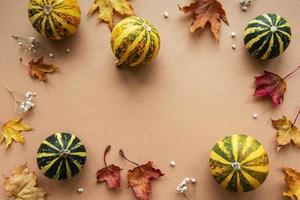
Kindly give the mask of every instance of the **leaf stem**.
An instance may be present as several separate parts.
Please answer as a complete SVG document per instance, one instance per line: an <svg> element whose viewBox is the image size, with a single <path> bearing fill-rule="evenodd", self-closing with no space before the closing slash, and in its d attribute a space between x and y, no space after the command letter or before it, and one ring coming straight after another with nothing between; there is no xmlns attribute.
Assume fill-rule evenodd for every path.
<svg viewBox="0 0 300 200"><path fill-rule="evenodd" d="M107 145L107 146L104 153L103 158L105 166L106 167L107 167L106 156L109 151L110 151L111 147L111 145Z"/></svg>
<svg viewBox="0 0 300 200"><path fill-rule="evenodd" d="M132 161L127 158L124 153L122 149L120 149L119 152L120 156L129 162L135 165L140 166L140 165L135 162Z"/></svg>
<svg viewBox="0 0 300 200"><path fill-rule="evenodd" d="M295 124L300 114L300 110L299 110L294 120L293 125Z"/></svg>
<svg viewBox="0 0 300 200"><path fill-rule="evenodd" d="M283 79L285 79L289 77L289 76L293 74L300 69L300 66L297 67L297 68L290 73L286 75Z"/></svg>
<svg viewBox="0 0 300 200"><path fill-rule="evenodd" d="M17 105L18 105L19 102L20 104L20 100L18 100L14 93L14 91L8 87L6 87L6 89L12 97Z"/></svg>

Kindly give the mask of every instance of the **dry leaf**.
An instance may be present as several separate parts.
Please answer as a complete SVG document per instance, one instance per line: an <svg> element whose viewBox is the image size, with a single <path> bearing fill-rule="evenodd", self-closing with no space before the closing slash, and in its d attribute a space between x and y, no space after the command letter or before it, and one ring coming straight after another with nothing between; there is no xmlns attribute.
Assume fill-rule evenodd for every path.
<svg viewBox="0 0 300 200"><path fill-rule="evenodd" d="M291 142L293 143L298 147L300 148L300 132L299 132L297 127L294 125L299 115L300 111L299 111L296 118L295 118L294 122L291 121L284 116L283 117L283 118L276 120L271 120L272 122L273 127L278 130L277 133L277 150L280 150L281 147L290 144Z"/></svg>
<svg viewBox="0 0 300 200"><path fill-rule="evenodd" d="M278 75L274 73L266 71L264 71L264 74L259 76L255 77L255 81L256 87L255 91L254 96L264 97L265 96L270 96L272 100L272 103L273 107L276 107L282 103L284 98L285 90L286 92L287 85L283 78L282 78Z"/></svg>
<svg viewBox="0 0 300 200"><path fill-rule="evenodd" d="M288 190L284 192L283 191L283 196L286 197L287 197L293 200L300 200L300 173L294 170L295 169L287 168L283 168L282 170L286 175L285 180L287 184L288 188Z"/></svg>
<svg viewBox="0 0 300 200"><path fill-rule="evenodd" d="M5 148L9 147L13 140L19 143L23 144L24 142L24 136L20 133L23 131L29 131L33 129L26 124L21 122L22 120L22 118L15 118L3 124L0 136L0 145L4 140L6 144L5 147Z"/></svg>
<svg viewBox="0 0 300 200"><path fill-rule="evenodd" d="M104 153L104 159L105 167L97 171L97 181L100 183L105 181L106 182L109 189L114 189L116 190L120 188L120 182L121 178L120 171L123 170L119 167L114 165L113 164L108 166L106 162L106 155L109 151L111 147L112 146L108 145Z"/></svg>
<svg viewBox="0 0 300 200"><path fill-rule="evenodd" d="M148 200L151 192L151 182L155 179L165 175L158 169L153 168L153 162L149 161L145 164L144 165L140 165L132 161L125 157L124 152L120 149L119 153L122 157L133 164L137 165L138 166L131 170L128 170L128 187L132 187L135 197L140 200Z"/></svg>
<svg viewBox="0 0 300 200"><path fill-rule="evenodd" d="M39 58L35 61L33 58L30 62L29 60L29 73L31 77L39 80L40 81L45 81L47 78L47 73L51 73L50 74L55 72L59 69L57 67L51 64L47 64L43 63L44 56L43 58L43 56Z"/></svg>
<svg viewBox="0 0 300 200"><path fill-rule="evenodd" d="M23 165L15 168L11 177L4 177L5 192L7 196L12 198L15 200L44 200L44 197L46 194L41 187L36 187L37 181L37 176L32 172L30 172L26 164Z"/></svg>
<svg viewBox="0 0 300 200"><path fill-rule="evenodd" d="M264 71L264 74L255 77L255 83L256 87L255 91L254 96L264 97L266 96L270 96L272 100L273 107L276 107L282 103L284 99L284 95L286 91L287 87L285 80L290 76L300 69L300 66L299 66L283 78L282 77L274 73L268 71Z"/></svg>
<svg viewBox="0 0 300 200"><path fill-rule="evenodd" d="M94 0L94 2L92 6L89 11L88 15L92 15L94 13L98 10L99 10L98 19L99 21L103 21L109 25L111 31L113 29L114 25L113 17L114 13L114 10L118 13L123 16L130 16L135 15L134 11L130 3L125 0Z"/></svg>
<svg viewBox="0 0 300 200"><path fill-rule="evenodd" d="M207 25L211 27L210 28L216 40L219 41L219 31L221 22L222 20L225 24L229 25L226 15L225 11L222 6L222 5L219 1L215 0L197 0L196 2L192 3L188 6L180 7L179 5L179 9L188 15L191 15L192 19L191 32L193 32L197 29L200 28L205 29L203 28Z"/></svg>

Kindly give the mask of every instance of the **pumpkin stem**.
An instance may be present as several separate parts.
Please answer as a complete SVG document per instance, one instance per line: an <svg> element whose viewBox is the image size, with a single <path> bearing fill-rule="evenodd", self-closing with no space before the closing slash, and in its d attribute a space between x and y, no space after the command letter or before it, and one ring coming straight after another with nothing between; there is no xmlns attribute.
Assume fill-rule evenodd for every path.
<svg viewBox="0 0 300 200"><path fill-rule="evenodd" d="M129 162L135 165L140 166L140 165L135 162L132 161L127 158L124 153L122 149L120 149L119 152L120 156Z"/></svg>
<svg viewBox="0 0 300 200"><path fill-rule="evenodd" d="M69 155L70 153L70 151L69 150L65 150L65 149L61 151L60 155L61 157L66 159Z"/></svg>
<svg viewBox="0 0 300 200"><path fill-rule="evenodd" d="M234 170L240 170L241 167L239 162L236 162L232 163L232 165L233 169L234 167Z"/></svg>
<svg viewBox="0 0 300 200"><path fill-rule="evenodd" d="M105 166L106 167L107 167L106 156L109 151L110 151L111 147L111 145L108 145L105 150L103 157L104 162Z"/></svg>
<svg viewBox="0 0 300 200"><path fill-rule="evenodd" d="M293 125L295 124L300 114L300 110L299 110L294 120Z"/></svg>
<svg viewBox="0 0 300 200"><path fill-rule="evenodd" d="M297 67L297 68L283 78L283 80L287 78L291 75L293 74L300 69L300 66Z"/></svg>

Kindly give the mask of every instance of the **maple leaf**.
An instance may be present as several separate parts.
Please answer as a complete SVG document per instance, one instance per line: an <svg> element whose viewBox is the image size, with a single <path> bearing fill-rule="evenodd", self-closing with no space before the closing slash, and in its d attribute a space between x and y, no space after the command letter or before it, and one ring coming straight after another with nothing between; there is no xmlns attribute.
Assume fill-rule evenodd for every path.
<svg viewBox="0 0 300 200"><path fill-rule="evenodd" d="M23 165L15 168L11 177L4 177L5 192L8 197L11 197L16 200L44 200L44 196L46 195L42 188L36 186L37 184L37 177L34 173L29 170L26 164Z"/></svg>
<svg viewBox="0 0 300 200"><path fill-rule="evenodd" d="M24 136L20 133L23 131L29 131L33 129L24 123L20 122L22 121L22 118L15 118L3 124L0 136L0 145L4 140L6 144L5 147L5 148L9 147L13 140L19 143L23 144L24 142Z"/></svg>
<svg viewBox="0 0 300 200"><path fill-rule="evenodd" d="M98 10L99 10L98 19L99 21L103 21L109 25L110 30L112 30L114 26L113 16L114 14L114 10L118 13L123 16L130 16L135 15L133 8L129 2L126 1L128 0L94 0L94 2L88 13L88 16L92 15L94 13Z"/></svg>
<svg viewBox="0 0 300 200"><path fill-rule="evenodd" d="M285 167L282 169L285 174L286 174L285 180L287 184L288 188L288 190L284 192L283 191L283 196L286 197L288 197L293 200L300 200L300 173L295 170L290 168Z"/></svg>
<svg viewBox="0 0 300 200"><path fill-rule="evenodd" d="M211 27L210 28L216 40L219 41L219 33L221 21L222 21L226 24L229 25L228 19L227 19L225 11L222 6L222 5L219 1L215 0L198 0L193 3L187 6L182 7L178 6L181 11L188 15L191 15L192 18L191 31L192 32L199 28L205 29L203 28L207 25Z"/></svg>
<svg viewBox="0 0 300 200"><path fill-rule="evenodd" d="M271 97L273 107L276 107L282 103L284 99L284 95L286 91L287 87L285 80L287 78L294 73L300 68L300 66L283 78L282 77L274 73L268 71L264 71L264 74L255 77L255 82L256 88L254 94L254 96L262 97L269 96Z"/></svg>
<svg viewBox="0 0 300 200"><path fill-rule="evenodd" d="M106 162L106 155L109 151L111 147L112 146L108 145L105 150L104 155L104 159L105 167L97 171L97 182L100 183L105 181L106 182L109 189L114 189L116 190L120 188L120 179L121 181L120 171L123 170L119 167L114 165L113 164L108 166Z"/></svg>
<svg viewBox="0 0 300 200"><path fill-rule="evenodd" d="M278 130L277 135L277 150L279 151L281 147L291 143L292 142L298 147L300 148L300 132L299 132L297 127L293 124L295 124L300 113L300 111L299 111L294 121L295 122L292 122L284 116L283 117L283 118L276 120L271 120L272 122L273 127Z"/></svg>
<svg viewBox="0 0 300 200"><path fill-rule="evenodd" d="M39 80L40 81L45 81L47 78L47 73L51 73L50 74L55 72L59 69L57 67L51 64L47 64L43 63L44 57L42 56L36 60L32 59L33 60L29 61L29 68L28 70L31 77Z"/></svg>
<svg viewBox="0 0 300 200"><path fill-rule="evenodd" d="M151 182L155 179L165 175L158 169L153 168L153 162L149 161L145 164L144 165L140 165L136 163L131 161L127 158L125 157L124 152L120 149L119 153L123 158L132 163L138 166L131 170L128 170L128 187L132 187L135 197L140 200L148 200L151 192Z"/></svg>

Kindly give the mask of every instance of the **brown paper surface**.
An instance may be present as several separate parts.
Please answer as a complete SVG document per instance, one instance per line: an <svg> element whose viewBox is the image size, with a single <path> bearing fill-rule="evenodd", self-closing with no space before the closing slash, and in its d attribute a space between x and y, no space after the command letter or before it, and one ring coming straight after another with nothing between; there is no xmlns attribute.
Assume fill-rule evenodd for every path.
<svg viewBox="0 0 300 200"><path fill-rule="evenodd" d="M14 144L8 149L0 148L0 174L10 175L13 167L27 162L30 168L36 172L39 178L39 183L48 193L48 200L61 200L65 199L80 200L110 200L114 199L127 200L135 199L131 190L126 187L126 170L135 167L118 156L118 151L121 147L131 159L142 164L151 159L166 175L153 183L151 199L158 200L183 200L183 197L175 192L176 185L185 177L195 177L198 181L195 187L195 199L218 200L222 199L235 200L282 200L282 192L285 188L281 167L288 166L300 170L299 149L287 147L277 154L275 140L276 130L272 128L270 118L276 119L284 115L293 119L300 107L300 74L296 74L288 79L288 87L283 104L277 109L273 109L269 100L253 97L253 78L265 69L284 75L299 65L300 39L300 2L296 0L268 0L254 1L253 6L246 12L241 11L238 0L222 0L231 27L221 24L220 44L218 45L208 29L191 34L189 30L190 21L178 9L177 5L189 4L189 0L133 0L132 4L139 15L151 21L160 31L162 45L158 57L151 65L131 71L117 69L114 65L114 57L110 49L110 32L106 24L98 24L95 16L85 17L93 0L80 0L82 19L78 32L73 36L63 41L53 42L41 37L32 27L27 17L27 8L26 1L2 0L0 4L0 99L1 121L6 121L15 115L14 103L4 88L8 86L21 93L29 90L37 92L36 107L24 121L33 127L34 131L24 133L26 141L24 145ZM255 137L264 145L268 152L270 161L270 173L264 184L256 191L244 194L236 194L223 190L211 177L208 166L209 152L216 141L225 136L233 133L245 133ZM38 147L43 139L58 131L72 132L80 137L86 146L88 153L88 160L82 173L72 180L57 182L48 179L41 174L37 167L35 158ZM292 27L293 35L292 41L286 52L275 60L260 62L250 56L243 47L242 33L249 20L265 12L277 13L286 18ZM47 83L32 80L19 62L19 57L28 60L11 37L12 34L22 36L34 35L42 44L46 56L52 51L55 55L54 59L46 58L46 62L55 64L61 68L58 74L49 75ZM109 192L104 184L96 184L95 172L103 165L102 154L107 144L112 144L112 150L108 156L108 162L116 164L123 168L121 190L117 192ZM175 168L170 167L170 160L175 160L177 164ZM0 199L6 199L3 189L0 189ZM76 193L79 187L85 188L85 192L81 194ZM163 15L164 10L169 12L169 18L165 19ZM258 114L258 120L251 119L253 112ZM233 40L230 35L233 30L238 36ZM233 43L238 47L235 51L230 48ZM72 49L70 54L65 53L66 48Z"/></svg>

